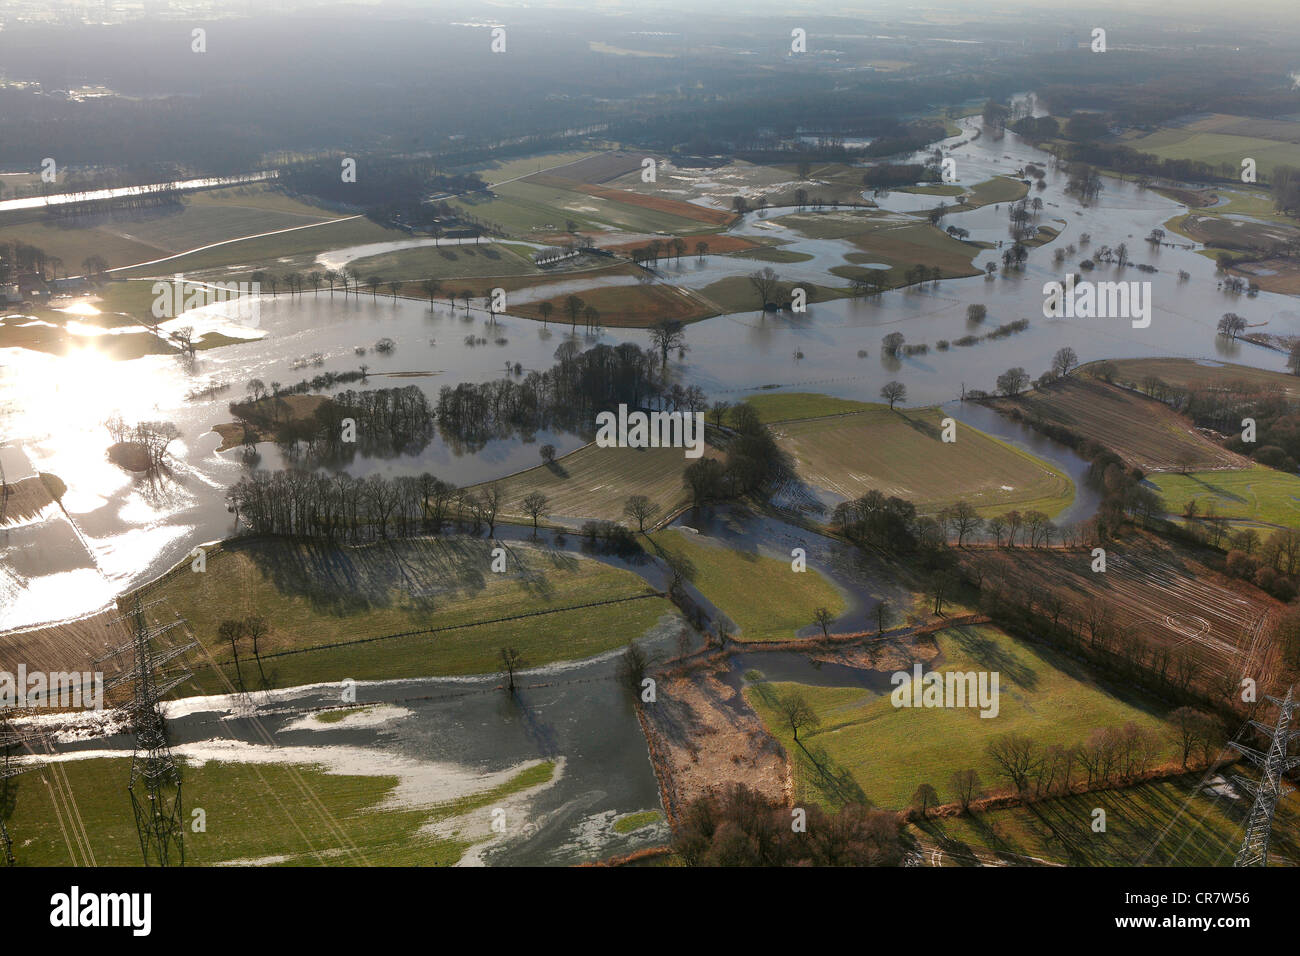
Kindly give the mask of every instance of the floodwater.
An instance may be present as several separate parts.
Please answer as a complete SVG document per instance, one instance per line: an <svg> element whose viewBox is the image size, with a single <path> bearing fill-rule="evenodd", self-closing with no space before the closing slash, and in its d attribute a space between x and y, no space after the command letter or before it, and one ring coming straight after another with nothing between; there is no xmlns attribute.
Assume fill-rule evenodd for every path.
<svg viewBox="0 0 1300 956"><path fill-rule="evenodd" d="M215 187L255 183L264 181L277 175L275 170L238 176L197 179L165 183L61 193L52 193L45 195L0 201L0 212L27 209L42 208L46 206L132 196L139 196L162 191L190 191Z"/></svg>
<svg viewBox="0 0 1300 956"><path fill-rule="evenodd" d="M620 835L612 827L618 816L661 809L658 784L628 691L617 678L617 653L586 661L519 673L514 697L501 690L499 677L430 679L357 683L356 705L381 704L392 717L378 722L323 724L311 720L311 710L341 705L339 686L317 686L232 699L216 698L169 705L169 741L177 754L187 758L312 763L332 768L332 772L411 775L428 782L429 789L446 789L461 780L463 790L442 795L443 800L488 788L481 778L508 779L524 765L539 760L557 761L558 769L553 783L475 812L471 830L491 840L472 851L469 860L495 865L571 865L664 843L663 824ZM121 734L105 738L59 740L58 751L67 755L102 756L106 750L129 757L133 739ZM643 642L649 654L668 654L675 624ZM489 826L492 809L505 809L507 833L494 837Z"/></svg>
<svg viewBox="0 0 1300 956"><path fill-rule="evenodd" d="M18 349L0 350L0 442L20 448L34 469L59 475L70 488L63 504L84 548L81 564L105 583L76 589L46 616L30 598L15 612L18 590L35 586L39 565L22 574L0 572L0 593L9 597L0 628L94 611L103 594L120 590L168 568L197 544L232 532L223 493L248 467L237 450L218 454L213 425L231 420L227 407L253 378L287 385L320 373L369 367L368 387L415 384L435 399L439 388L505 374L507 365L543 370L569 331L563 323L540 324L506 315L490 327L480 301L467 316L462 306L323 291L299 295L262 296L255 312L243 301L194 310L168 324L222 331L246 341L201 353L191 367L166 355L116 362L99 355L92 336L77 355L59 358ZM972 137L975 125L965 120L962 134L940 145L956 161L957 185L969 186L1035 161L1047 170L1040 220L1063 230L1056 241L1031 252L1025 271L812 305L805 314L742 312L695 323L687 330L688 353L672 362L675 376L726 400L774 386L872 400L891 378L906 383L909 404L948 403L970 388L991 389L998 374L1016 364L1037 375L1061 346L1071 345L1082 358L1173 355L1283 369L1285 355L1246 343L1226 344L1214 331L1222 311L1236 311L1258 330L1282 333L1300 330L1300 308L1288 297L1264 293L1253 299L1220 291L1213 262L1185 247L1152 247L1144 237L1182 208L1155 193L1109 179L1099 198L1086 209L1064 192L1065 176L1051 167L1050 157L1011 135ZM1134 262L1154 265L1157 274L1099 266L1090 279L1151 281L1152 322L1143 329L1122 318L1044 319L1042 283L1061 277L1051 253L1090 234L1093 247L1128 242ZM579 447L579 435L545 434L495 442L472 454L436 439L417 455L351 461L353 474L430 472L461 485L503 476L536 464L540 445L549 442L563 452ZM183 431L171 450L171 473L148 480L129 475L104 460L108 437L101 423L114 412L128 421L171 420ZM804 238L780 222L793 208L749 213L734 231L789 239L786 249L812 256L805 262L773 265L784 280L818 282L855 247L841 240ZM692 289L763 266L759 261L687 256L658 265L664 279ZM994 243L1007 240L1006 204L948 216L978 239ZM1072 474L1082 494L1067 517L1083 517L1092 505L1077 478L1077 458L1054 444L1019 433L1014 437ZM1029 329L1006 338L938 351L937 345L1025 317ZM931 346L928 353L894 359L880 356L880 338L893 330ZM923 197L894 191L877 200L900 223ZM978 411L955 406L955 416L1005 436L1010 425ZM363 245L322 254L321 262L345 261L388 249ZM603 330L593 341L649 343L639 330ZM594 280L578 278L545 288L547 295L584 291ZM263 442L256 468L281 466L277 448ZM984 303L989 315L981 327L967 322L966 306ZM0 540L9 555L30 543L29 531ZM372 351L382 336L398 342L390 356ZM222 383L230 389L192 400L191 392ZM627 284L638 280L627 276L596 279L595 285ZM976 256L976 267L1001 256L996 247ZM511 293L517 303L541 293L540 287ZM1082 250L1065 263L1069 269L1086 253Z"/></svg>
<svg viewBox="0 0 1300 956"><path fill-rule="evenodd" d="M568 329L506 316L489 326L484 312L424 302L322 293L262 297L254 314L245 303L211 306L173 321L246 339L199 355L191 366L167 355L117 362L100 355L92 335L78 354L60 358L18 349L0 350L0 460L10 478L49 471L68 484L62 507L0 530L0 630L93 613L118 593L172 565L197 545L232 533L224 491L251 468L279 468L279 450L263 442L258 462L246 463L237 449L221 454L212 425L231 420L227 406L253 378L285 384L368 365L369 381L343 387L420 386L433 399L441 387L549 366ZM1072 346L1083 359L1169 355L1284 369L1285 355L1246 344L1227 345L1214 334L1221 313L1235 310L1259 331L1300 332L1300 309L1284 295L1232 296L1219 289L1213 262L1171 235L1174 246L1152 247L1144 237L1183 208L1149 191L1109 179L1099 199L1086 209L1064 192L1065 178L1045 155L1013 136L970 138L975 125L965 121L962 135L940 145L957 161L958 183L968 186L1034 161L1048 169L1040 222L1063 230L1055 242L1033 251L1023 273L944 281L937 286L813 305L802 315L741 312L691 325L685 359L673 358L673 374L716 398L733 399L772 386L872 400L891 378L906 383L909 404L942 404L954 416L1050 460L1074 479L1077 497L1061 521L1085 518L1098 502L1083 480L1086 464L1074 453L985 409L956 401L963 388L991 389L998 373L1017 364L1036 376L1061 346ZM657 787L638 724L608 656L532 674L515 702L496 689L494 679L383 682L361 686L360 701L394 703L410 713L391 725L294 729L302 708L332 703L337 690L306 689L259 704L262 719L288 751L302 744L363 747L482 775L503 772L532 759L561 759L560 779L526 798L522 829L482 852L487 862L564 863L607 856L663 838L654 828L621 837L611 829L617 815L659 808ZM778 520L726 510L682 518L709 538L784 560L799 546L848 598L838 629L869 626L876 600L899 600L885 570L840 545ZM1134 262L1155 265L1157 274L1099 266L1088 279L1151 281L1153 311L1150 328L1133 328L1129 320L1043 318L1043 283L1075 268L1085 248L1057 268L1052 253L1091 232L1093 248L1127 242ZM549 441L563 453L582 444L579 435L539 434L528 440L499 440L472 454L436 439L415 455L350 461L352 474L430 472L461 485L503 476L538 463L537 447ZM128 421L173 420L181 431L166 475L141 479L107 463L104 420L115 413ZM787 281L819 282L856 247L838 240L804 238L781 223L792 209L747 215L737 233L781 237L810 260L772 266ZM695 290L766 265L752 260L687 256L659 264L664 279ZM227 733L256 741L247 714L216 722L227 705L198 706L172 721L178 745L197 745ZM948 216L979 241L1006 242L1006 205ZM1030 328L1008 338L938 352L935 344L1025 318ZM880 338L893 330L932 347L927 354L893 360L880 356ZM894 191L878 203L901 223L921 204L916 196ZM546 286L547 296L637 280L618 277ZM594 341L649 343L642 330L604 330ZM770 676L802 665L767 656L752 664ZM351 248L323 254L321 262L343 262L384 249ZM652 560L629 567L660 588L664 571ZM984 303L989 315L982 328L968 325L966 306ZM667 620L653 647L666 654L676 625ZM372 351L382 336L398 342L389 356ZM996 247L976 256L976 268L1001 257ZM541 288L512 292L511 302L537 297ZM221 384L230 388L201 397L189 396Z"/></svg>

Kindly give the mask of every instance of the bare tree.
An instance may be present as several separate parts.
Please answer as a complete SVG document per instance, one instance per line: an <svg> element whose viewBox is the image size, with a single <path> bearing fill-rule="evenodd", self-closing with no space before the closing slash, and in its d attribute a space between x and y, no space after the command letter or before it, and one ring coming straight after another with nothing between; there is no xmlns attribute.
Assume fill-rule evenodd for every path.
<svg viewBox="0 0 1300 956"><path fill-rule="evenodd" d="M950 786L964 812L969 811L970 805L980 792L981 780L978 773L975 769L971 768L954 772L950 779Z"/></svg>
<svg viewBox="0 0 1300 956"><path fill-rule="evenodd" d="M260 642L267 634L269 630L269 624L265 618L251 614L243 620L244 633L249 637L260 675L264 684L266 680L260 658Z"/></svg>
<svg viewBox="0 0 1300 956"><path fill-rule="evenodd" d="M795 742L800 744L799 735L801 730L815 731L820 725L820 719L814 710L803 695L795 691L791 691L778 697L776 702L777 710L784 723L791 731Z"/></svg>
<svg viewBox="0 0 1300 956"><path fill-rule="evenodd" d="M244 633L243 622L236 619L222 620L218 627L218 634L221 640L228 642L231 646L234 663L236 670L238 686L241 692L244 688L238 653L238 645Z"/></svg>
<svg viewBox="0 0 1300 956"><path fill-rule="evenodd" d="M661 354L661 366L666 372L669 352L675 349L685 349L685 335L682 324L679 320L669 319L661 319L653 324L648 330L653 345Z"/></svg>
<svg viewBox="0 0 1300 956"><path fill-rule="evenodd" d="M958 537L958 548L963 547L966 537L978 533L985 521L978 514L975 508L969 501L959 500L946 510L949 522Z"/></svg>
<svg viewBox="0 0 1300 956"><path fill-rule="evenodd" d="M506 678L506 689L512 695L515 691L515 672L523 667L523 659L519 652L513 647L502 647L499 652L501 665L499 670Z"/></svg>
<svg viewBox="0 0 1300 956"><path fill-rule="evenodd" d="M890 410L894 409L896 402L906 401L906 387L903 383L896 381L890 381L883 386L880 391L880 396L888 402Z"/></svg>
<svg viewBox="0 0 1300 956"><path fill-rule="evenodd" d="M478 496L478 509L483 521L487 523L489 537L494 537L495 523L502 498L500 486L494 482L483 488Z"/></svg>
<svg viewBox="0 0 1300 956"><path fill-rule="evenodd" d="M818 607L815 611L813 617L813 622L821 628L824 637L829 637L829 627L836 617L827 607Z"/></svg>
<svg viewBox="0 0 1300 956"><path fill-rule="evenodd" d="M638 531L644 532L646 522L654 517L660 510L659 506L643 495L633 495L627 501L622 513L638 521Z"/></svg>
<svg viewBox="0 0 1300 956"><path fill-rule="evenodd" d="M1068 375L1079 363L1078 355L1072 347L1063 347L1055 353L1052 362L1052 371L1058 376L1063 377Z"/></svg>
<svg viewBox="0 0 1300 956"><path fill-rule="evenodd" d="M635 641L630 641L619 663L618 672L620 679L631 693L639 699L642 688L650 663L648 655Z"/></svg>
<svg viewBox="0 0 1300 956"><path fill-rule="evenodd" d="M760 300L760 308L765 308L775 302L780 283L779 276L773 268L765 267L752 273L748 277Z"/></svg>
<svg viewBox="0 0 1300 956"><path fill-rule="evenodd" d="M912 805L919 808L923 820L927 817L929 808L939 803L939 795L936 788L931 784L922 782L917 788L912 797Z"/></svg>
<svg viewBox="0 0 1300 956"><path fill-rule="evenodd" d="M989 742L986 749L989 755L998 766L1002 774L1022 793L1028 789L1029 782L1042 758L1038 754L1036 744L1032 738L1021 734L1005 733Z"/></svg>
<svg viewBox="0 0 1300 956"><path fill-rule="evenodd" d="M549 503L547 496L541 492L533 491L524 497L522 504L525 511L532 519L535 535L538 529L539 518L546 514Z"/></svg>

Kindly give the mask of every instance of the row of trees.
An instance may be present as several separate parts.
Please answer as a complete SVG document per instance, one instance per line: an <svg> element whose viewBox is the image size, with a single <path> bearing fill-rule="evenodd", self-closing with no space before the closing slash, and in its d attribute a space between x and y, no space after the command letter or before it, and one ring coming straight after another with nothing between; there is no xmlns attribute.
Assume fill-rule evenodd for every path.
<svg viewBox="0 0 1300 956"><path fill-rule="evenodd" d="M1171 747L1185 769L1195 760L1208 765L1221 750L1225 739L1222 722L1213 715L1184 705L1167 716L1170 725L1167 739L1148 727L1129 722L1120 727L1097 728L1082 742L1071 745L1045 744L1029 736L1011 731L989 741L984 750L1000 779L1022 798L1067 794L1081 786L1086 789L1127 783L1149 772ZM949 799L967 813L974 802L988 795L983 780L975 767L954 771L947 782ZM910 805L924 817L943 802L937 787L926 781L915 790Z"/></svg>
<svg viewBox="0 0 1300 956"><path fill-rule="evenodd" d="M427 474L390 478L374 475L359 480L344 473L329 475L293 470L261 471L242 477L227 493L228 510L251 531L258 533L352 541L441 533L450 521L461 531L493 534L502 500L501 488L493 483L473 492ZM548 503L543 495L537 502L536 520L544 515Z"/></svg>

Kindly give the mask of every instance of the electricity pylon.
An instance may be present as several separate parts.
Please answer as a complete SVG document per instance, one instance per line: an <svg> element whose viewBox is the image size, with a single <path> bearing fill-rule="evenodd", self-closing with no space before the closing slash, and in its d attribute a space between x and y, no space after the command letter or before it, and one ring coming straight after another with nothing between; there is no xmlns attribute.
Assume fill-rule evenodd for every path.
<svg viewBox="0 0 1300 956"><path fill-rule="evenodd" d="M11 759L14 752L23 746L31 752L33 743L45 744L48 740L48 733L41 731L18 731L10 724L8 712L0 710L0 801L7 801L10 795L7 781L27 771L40 768L44 765L42 761L26 761L19 763ZM3 809L0 805L0 851L7 866L16 865L12 851L12 840L4 820Z"/></svg>
<svg viewBox="0 0 1300 956"><path fill-rule="evenodd" d="M159 675L159 668L197 646L196 640L155 652L153 644L159 636L185 623L180 619L170 624L152 627L146 624L144 611L155 604L143 606L136 596L132 612L119 620L132 622L133 639L95 662L99 663L130 652L133 663L129 668L106 683L105 692L129 682L132 687L132 698L126 705L136 739L128 788L145 865L184 865L182 776L168 745L160 702L165 695L192 675L187 668Z"/></svg>
<svg viewBox="0 0 1300 956"><path fill-rule="evenodd" d="M1289 729L1296 706L1295 690L1292 686L1282 700L1271 696L1266 698L1279 706L1279 712L1275 726L1269 727L1253 720L1249 722L1270 740L1268 751L1260 751L1235 741L1229 743L1263 770L1259 782L1234 774L1234 779L1255 798L1246 819L1242 845L1234 861L1235 867L1266 866L1274 814L1279 798L1295 790L1283 779L1285 773L1300 764L1300 756L1287 757L1288 741L1300 736L1300 730Z"/></svg>

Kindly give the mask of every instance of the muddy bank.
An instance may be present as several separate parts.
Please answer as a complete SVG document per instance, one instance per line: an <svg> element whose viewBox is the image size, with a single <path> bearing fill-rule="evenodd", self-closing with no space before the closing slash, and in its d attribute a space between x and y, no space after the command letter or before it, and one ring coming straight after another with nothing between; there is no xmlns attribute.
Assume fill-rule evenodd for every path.
<svg viewBox="0 0 1300 956"><path fill-rule="evenodd" d="M656 702L641 707L641 721L659 781L663 803L671 823L676 823L684 807L710 791L741 783L758 791L775 804L788 804L792 785L785 749L765 729L757 714L750 708L738 690L724 682L727 664L718 669L667 677L658 682Z"/></svg>

